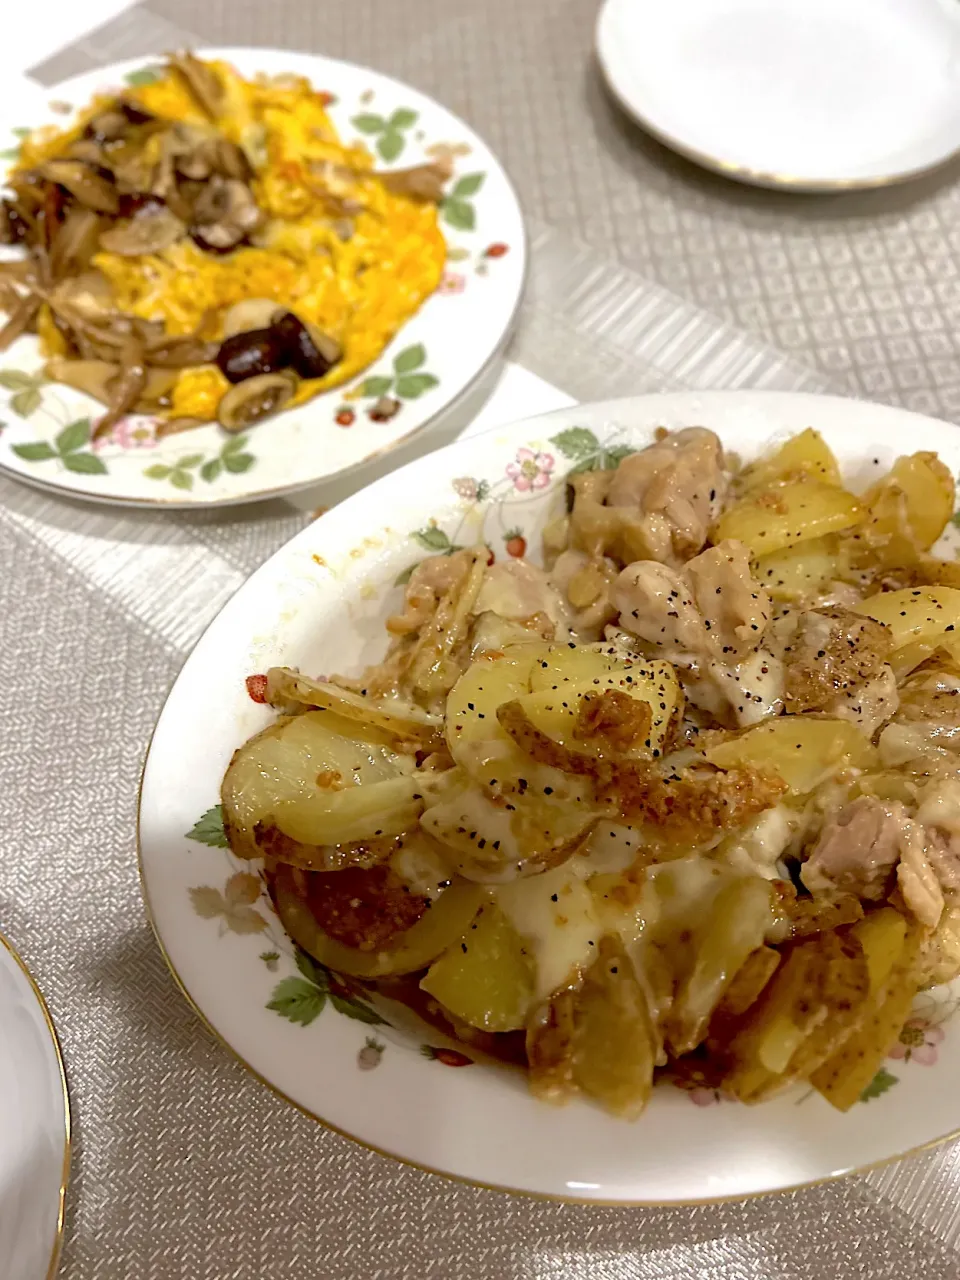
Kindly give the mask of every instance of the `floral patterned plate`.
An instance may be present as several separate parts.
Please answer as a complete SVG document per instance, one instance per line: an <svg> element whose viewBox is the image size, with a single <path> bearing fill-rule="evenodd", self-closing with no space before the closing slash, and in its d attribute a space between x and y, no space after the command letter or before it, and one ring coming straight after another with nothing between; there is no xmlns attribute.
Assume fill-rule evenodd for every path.
<svg viewBox="0 0 960 1280"><path fill-rule="evenodd" d="M140 415L124 419L100 447L91 444L91 422L101 410L88 396L44 380L36 338L23 338L0 357L0 468L32 484L103 502L173 508L233 504L291 493L358 467L431 424L465 394L499 354L509 334L521 296L527 264L523 218L511 183L493 154L463 122L428 97L384 75L334 59L259 49L208 49L201 54L231 61L243 74L292 72L303 75L330 97L329 111L343 139L362 139L384 168L400 168L445 155L455 166L439 215L449 247L447 269L438 290L399 332L380 358L353 382L283 414L240 437L228 437L215 424L157 441L155 420ZM40 123L62 125L95 94L138 83L155 74L151 62L123 62L70 80L53 88L44 118L19 119L12 103L0 101L0 165L16 160L20 138ZM373 407L385 396L400 406L387 420Z"/></svg>
<svg viewBox="0 0 960 1280"><path fill-rule="evenodd" d="M754 1194L827 1178L930 1144L960 1128L960 1025L949 1020L960 1002L960 983L923 994L884 1067L849 1114L839 1114L812 1091L799 1090L753 1108L729 1102L708 1088L659 1086L645 1115L635 1125L613 1119L585 1102L557 1110L531 1098L517 1070L471 1063L456 1047L404 1023L396 1006L374 1005L364 992L297 953L281 929L252 864L237 862L226 849L217 801L220 779L235 747L272 718L261 702L264 670L285 663L312 673L355 670L383 655L385 618L400 602L400 586L418 559L483 539L498 557L537 555L541 530L569 472L602 466L649 442L656 426L708 425L745 457L809 425L826 435L854 487L864 486L903 450L932 449L960 472L960 432L954 427L896 409L829 397L759 392L718 392L644 397L562 410L453 445L397 471L324 515L266 563L229 603L190 656L162 712L145 766L139 815L143 894L161 946L185 994L211 1029L265 1082L309 1113L367 1145L412 1163L472 1181L555 1197L617 1202L693 1201Z"/></svg>

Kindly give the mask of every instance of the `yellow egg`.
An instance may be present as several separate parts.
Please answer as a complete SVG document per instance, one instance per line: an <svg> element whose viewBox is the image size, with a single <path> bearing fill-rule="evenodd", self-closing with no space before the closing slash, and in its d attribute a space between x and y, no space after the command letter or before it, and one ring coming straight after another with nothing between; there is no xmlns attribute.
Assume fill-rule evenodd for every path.
<svg viewBox="0 0 960 1280"><path fill-rule="evenodd" d="M187 237L161 253L129 258L101 251L92 262L111 282L119 311L163 324L169 334L201 333L209 341L223 336L223 315L232 304L250 298L271 298L338 341L344 355L325 377L301 383L294 404L355 377L372 362L439 284L447 252L436 208L393 193L374 175L373 158L361 144L342 144L327 112L325 97L301 77L245 80L227 63L214 62L228 104L216 127L244 149L256 172L250 187L267 220L250 244L222 256L204 251ZM130 89L129 95L153 115L207 129L211 127L178 73L168 72L153 82ZM227 384L214 366L183 370L174 389L169 416L213 419ZM93 103L68 132L36 134L24 143L24 164L60 153L104 102ZM40 342L48 356L56 353L59 336L51 322L40 324Z"/></svg>

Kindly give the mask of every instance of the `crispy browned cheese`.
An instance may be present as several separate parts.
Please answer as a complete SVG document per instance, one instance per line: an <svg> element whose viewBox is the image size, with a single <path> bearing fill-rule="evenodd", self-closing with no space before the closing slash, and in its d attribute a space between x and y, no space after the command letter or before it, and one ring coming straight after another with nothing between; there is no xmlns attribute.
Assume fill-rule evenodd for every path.
<svg viewBox="0 0 960 1280"><path fill-rule="evenodd" d="M595 778L597 802L610 807L627 821L648 823L675 831L713 830L740 825L754 815L774 805L787 788L783 780L773 772L739 765L725 771L709 772L703 769L683 769L665 776L646 761L613 756L605 758L575 752L542 734L529 720L519 700L502 704L496 713L500 724L516 743L535 760L567 772Z"/></svg>
<svg viewBox="0 0 960 1280"><path fill-rule="evenodd" d="M788 924L790 939L796 940L831 931L861 919L864 913L860 901L852 894L840 894L835 897L788 897L781 900L781 912Z"/></svg>
<svg viewBox="0 0 960 1280"><path fill-rule="evenodd" d="M649 738L652 721L652 711L650 705L630 696L622 691L613 688L585 694L581 701L581 706L574 729L575 738L617 751L627 751Z"/></svg>
<svg viewBox="0 0 960 1280"><path fill-rule="evenodd" d="M404 932L422 916L429 905L428 900L412 892L394 872L384 865L365 869L353 867L329 873L306 872L306 898L317 924L333 940L362 951L373 951L384 947L394 935Z"/></svg>
<svg viewBox="0 0 960 1280"><path fill-rule="evenodd" d="M386 862L402 845L403 837L381 837L349 844L332 846L320 846L304 844L287 835L270 822L258 822L253 830L257 848L264 857L311 871L335 872L349 867L368 868Z"/></svg>
<svg viewBox="0 0 960 1280"><path fill-rule="evenodd" d="M888 630L881 623L847 609L838 607L818 610L802 616L796 637L786 649L785 703L788 713L815 711L829 706L837 697L877 677L890 654L892 643Z"/></svg>
<svg viewBox="0 0 960 1280"><path fill-rule="evenodd" d="M702 770L683 769L664 777L649 766L638 766L633 769L621 768L615 771L613 786L623 818L632 822L643 822L672 829L731 829L743 824L752 816L774 805L787 788L783 780L774 772L739 766L710 774Z"/></svg>

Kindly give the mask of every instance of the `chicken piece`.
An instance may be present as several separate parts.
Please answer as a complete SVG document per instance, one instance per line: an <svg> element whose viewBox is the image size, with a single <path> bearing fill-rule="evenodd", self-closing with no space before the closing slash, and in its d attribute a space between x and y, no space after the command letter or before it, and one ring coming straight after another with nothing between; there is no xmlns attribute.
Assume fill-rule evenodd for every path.
<svg viewBox="0 0 960 1280"><path fill-rule="evenodd" d="M683 563L704 547L709 529L721 511L729 485L721 442L714 433L704 428L694 427L674 432L647 448L624 459L612 477L606 497L606 506L632 509L640 514L642 526L650 545L652 557L671 564Z"/></svg>
<svg viewBox="0 0 960 1280"><path fill-rule="evenodd" d="M640 561L624 569L615 583L614 600L620 611L620 625L662 651L664 657L681 665L715 660L731 666L757 650L772 612L768 596L751 576L747 549L740 543L729 539L693 558L679 573L653 561Z"/></svg>
<svg viewBox="0 0 960 1280"><path fill-rule="evenodd" d="M910 823L905 807L899 802L883 802L873 797L861 796L840 810L836 817L826 822L800 873L801 882L813 894L835 895L849 892L864 901L882 902L894 888L897 865L901 855L901 836Z"/></svg>
<svg viewBox="0 0 960 1280"><path fill-rule="evenodd" d="M892 670L886 661L891 649L891 638L883 624L842 607L809 611L781 620L777 629L779 637L785 641L781 656L786 668L784 694L788 713L817 711L859 723L870 735L897 711L899 700Z"/></svg>
<svg viewBox="0 0 960 1280"><path fill-rule="evenodd" d="M481 588L473 609L474 614L493 613L506 620L527 625L541 619L552 624L550 635L544 635L545 626L536 627L543 638L564 641L569 637L568 613L561 593L550 581L544 571L524 560L510 560L495 563L487 567Z"/></svg>
<svg viewBox="0 0 960 1280"><path fill-rule="evenodd" d="M746 547L728 539L689 561L679 572L652 561L640 561L625 568L614 587L614 601L620 610L620 627L640 637L659 656L686 670L683 686L691 702L724 722L747 726L781 710L781 665L774 655L760 648L772 611L768 595L751 576Z"/></svg>
<svg viewBox="0 0 960 1280"><path fill-rule="evenodd" d="M705 658L709 649L709 638L704 619L698 608L691 588L678 572L655 561L638 561L622 570L614 586L613 599L618 610L620 627L643 640L666 659L684 667Z"/></svg>
<svg viewBox="0 0 960 1280"><path fill-rule="evenodd" d="M944 907L944 896L936 873L928 860L924 829L918 823L907 823L901 831L899 841L900 859L897 869L897 885L905 905L918 921L932 931L939 923Z"/></svg>
<svg viewBox="0 0 960 1280"><path fill-rule="evenodd" d="M388 618L386 624L388 632L395 636L404 636L416 632L433 616L440 601L446 592L467 573L473 562L473 554L467 550L460 550L448 556L443 555L433 556L424 560L414 568L405 591L403 612Z"/></svg>
<svg viewBox="0 0 960 1280"><path fill-rule="evenodd" d="M770 601L766 591L752 578L748 550L742 543L729 539L701 553L684 566L683 575L691 585L695 601L704 621L713 657L731 666L756 650L772 613Z"/></svg>

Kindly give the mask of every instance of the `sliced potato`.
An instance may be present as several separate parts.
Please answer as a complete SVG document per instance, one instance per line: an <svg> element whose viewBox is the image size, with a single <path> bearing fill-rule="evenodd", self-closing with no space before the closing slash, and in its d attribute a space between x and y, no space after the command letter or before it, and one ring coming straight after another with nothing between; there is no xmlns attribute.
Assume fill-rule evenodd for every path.
<svg viewBox="0 0 960 1280"><path fill-rule="evenodd" d="M742 1030L736 1035L727 1050L733 1065L724 1081L724 1086L743 1102L758 1101L783 1085L785 1074L792 1058L822 1010L820 999L827 975L824 953L815 942L805 942L794 947L785 957Z"/></svg>
<svg viewBox="0 0 960 1280"><path fill-rule="evenodd" d="M850 571L846 542L836 534L803 542L773 554L761 556L754 564L754 576L775 601L786 603L797 603L823 593L831 582L843 579Z"/></svg>
<svg viewBox="0 0 960 1280"><path fill-rule="evenodd" d="M531 671L540 651L524 645L525 652L504 656L496 660L475 662L467 669L452 688L447 698L445 730L448 748L454 760L479 781L483 779L493 743L507 749L511 744L497 721L497 709L501 704L528 691Z"/></svg>
<svg viewBox="0 0 960 1280"><path fill-rule="evenodd" d="M823 934L817 941L825 956L826 974L821 997L825 1016L805 1037L790 1060L788 1070L790 1077L805 1079L840 1048L847 1038L856 1031L864 1016L871 987L871 981L867 957L854 928L848 932Z"/></svg>
<svg viewBox="0 0 960 1280"><path fill-rule="evenodd" d="M863 951L867 965L870 995L874 995L885 987L906 946L907 924L903 916L892 907L883 907L870 913L852 927L851 933L858 941Z"/></svg>
<svg viewBox="0 0 960 1280"><path fill-rule="evenodd" d="M853 495L840 488L814 480L785 484L757 495L744 497L726 510L718 520L712 535L714 544L729 538L739 540L747 546L754 558L769 555L800 543L816 539L854 527L862 519L862 507Z"/></svg>
<svg viewBox="0 0 960 1280"><path fill-rule="evenodd" d="M423 743L424 747L437 747L442 740L443 728L441 721L418 708L393 700L367 697L326 681L314 679L289 668L271 668L267 673L267 701L274 705L291 703L335 712L344 718L371 726L400 739L410 739Z"/></svg>
<svg viewBox="0 0 960 1280"><path fill-rule="evenodd" d="M652 1089L654 1065L658 1043L645 996L631 963L617 940L608 937L601 939L598 958L588 971L575 1000L572 1057L573 1080L583 1093L599 1102L613 1114L629 1119L637 1118L646 1106Z"/></svg>
<svg viewBox="0 0 960 1280"><path fill-rule="evenodd" d="M551 646L533 666L530 678L530 691L535 692L545 691L572 684L581 685L591 682L596 678L604 678L618 671L628 671L634 667L648 667L652 664L643 658L630 659L619 646L609 643L602 643L582 645L572 643Z"/></svg>
<svg viewBox="0 0 960 1280"><path fill-rule="evenodd" d="M495 903L488 902L461 938L437 958L419 985L458 1018L470 1025L489 1032L504 1032L524 1028L533 997L534 983L533 964L518 934Z"/></svg>
<svg viewBox="0 0 960 1280"><path fill-rule="evenodd" d="M749 465L737 476L736 485L741 493L753 493L777 484L807 479L814 479L829 485L839 486L841 482L840 470L835 456L818 431L808 428L789 439L772 454Z"/></svg>
<svg viewBox="0 0 960 1280"><path fill-rule="evenodd" d="M327 711L315 711L277 722L244 744L234 755L221 786L225 831L232 850L241 858L259 857L255 831L258 823L279 827L287 836L308 845L333 845L401 832L414 823L423 804L413 799L417 792L412 759L394 752L390 736Z"/></svg>
<svg viewBox="0 0 960 1280"><path fill-rule="evenodd" d="M772 892L769 882L759 877L744 877L733 881L721 889L713 902L709 919L695 946L692 968L681 979L664 1033L666 1041L675 1055L691 1052L705 1038L710 1020L728 985L761 943L770 926Z"/></svg>
<svg viewBox="0 0 960 1280"><path fill-rule="evenodd" d="M889 567L913 564L921 559L920 553L929 549L941 535L953 513L955 504L955 484L950 471L934 452L919 452L898 458L888 474L868 490L862 500L866 508L864 532L869 543L871 559Z"/></svg>
<svg viewBox="0 0 960 1280"><path fill-rule="evenodd" d="M899 956L886 982L872 994L866 1016L861 1026L810 1078L815 1087L837 1110L846 1111L856 1103L877 1072L909 1015L918 987L916 967L925 934L918 929L909 929Z"/></svg>
<svg viewBox="0 0 960 1280"><path fill-rule="evenodd" d="M305 899L297 893L293 870L285 865L278 868L274 886L274 897L278 915L289 936L305 951L334 972L367 978L377 978L415 972L425 968L465 933L485 900L485 892L478 886L459 882L448 887L415 924L391 940L388 946L380 950L366 951L345 945L329 937L320 927Z"/></svg>
<svg viewBox="0 0 960 1280"><path fill-rule="evenodd" d="M781 953L768 945L763 945L751 952L741 967L732 978L710 1020L708 1044L711 1049L726 1045L742 1024L743 1015L755 1005L771 980L781 961Z"/></svg>
<svg viewBox="0 0 960 1280"><path fill-rule="evenodd" d="M500 721L515 740L529 750L522 739L529 738L529 730L564 749L555 764L561 770L571 767L564 754L595 759L612 755L640 760L660 755L682 712L683 695L674 669L669 663L658 661L643 665L620 665L583 683L567 683L523 695L499 710ZM618 704L606 709L604 695L610 693ZM646 715L631 714L631 702L635 713L647 708ZM591 712L596 711L592 728Z"/></svg>
<svg viewBox="0 0 960 1280"><path fill-rule="evenodd" d="M960 627L960 589L942 586L932 587L906 588L895 591L878 593L855 606L855 611L874 618L888 627L891 633L893 646L892 662L897 658L899 650L907 645L937 643L941 637L955 637Z"/></svg>
<svg viewBox="0 0 960 1280"><path fill-rule="evenodd" d="M756 726L704 752L706 760L723 769L741 766L774 770L781 776L794 795L805 795L845 767L853 766L859 769L879 768L879 754L856 726L845 720L816 719L798 715L785 715Z"/></svg>

